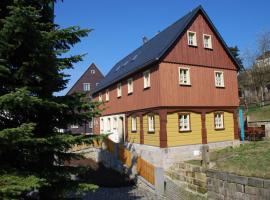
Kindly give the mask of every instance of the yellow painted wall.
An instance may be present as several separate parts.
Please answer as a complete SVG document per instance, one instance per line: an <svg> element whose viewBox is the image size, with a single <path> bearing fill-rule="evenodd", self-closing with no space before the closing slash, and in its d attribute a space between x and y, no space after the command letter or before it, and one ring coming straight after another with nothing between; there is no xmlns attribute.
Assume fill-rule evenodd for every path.
<svg viewBox="0 0 270 200"><path fill-rule="evenodd" d="M148 115L144 115L143 118L143 122L144 138L144 144L149 145L156 146L160 146L160 120L159 115L155 115L155 132L153 133L148 133Z"/></svg>
<svg viewBox="0 0 270 200"><path fill-rule="evenodd" d="M196 113L190 113L191 132L179 132L178 117L178 113L167 114L167 133L168 143L168 147L183 145L194 144L202 144L201 127L201 115Z"/></svg>
<svg viewBox="0 0 270 200"><path fill-rule="evenodd" d="M135 132L130 131L132 130L131 127L131 117L128 117L128 141L132 143L138 143L139 145L140 141L140 117L136 117L136 122L137 120L136 126L137 124L137 131Z"/></svg>
<svg viewBox="0 0 270 200"><path fill-rule="evenodd" d="M208 143L215 142L233 140L234 138L234 128L233 113L224 112L224 130L215 130L214 123L214 113L210 113L206 114L206 121L207 137L207 141Z"/></svg>

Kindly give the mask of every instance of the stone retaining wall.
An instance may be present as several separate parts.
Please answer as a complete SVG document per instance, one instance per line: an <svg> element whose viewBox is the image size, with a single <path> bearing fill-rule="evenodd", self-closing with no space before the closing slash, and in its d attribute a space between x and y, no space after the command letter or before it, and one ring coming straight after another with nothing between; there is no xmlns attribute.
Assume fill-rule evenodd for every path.
<svg viewBox="0 0 270 200"><path fill-rule="evenodd" d="M227 199L242 200L251 199L270 200L270 180L263 179L259 178L240 176L232 174L225 172L221 172L214 170L207 170L207 187L208 191L207 193L208 199Z"/></svg>

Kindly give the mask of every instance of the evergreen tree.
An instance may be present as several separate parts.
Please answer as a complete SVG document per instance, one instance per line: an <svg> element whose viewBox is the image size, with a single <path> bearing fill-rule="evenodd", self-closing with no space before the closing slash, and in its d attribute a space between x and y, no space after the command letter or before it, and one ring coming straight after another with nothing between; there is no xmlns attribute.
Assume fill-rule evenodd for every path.
<svg viewBox="0 0 270 200"><path fill-rule="evenodd" d="M238 46L233 46L235 47L229 47L231 53L235 58L238 62L239 66L240 64L240 69L241 71L245 69L244 68L243 64L242 59L239 54L239 50Z"/></svg>
<svg viewBox="0 0 270 200"><path fill-rule="evenodd" d="M80 41L81 37L87 36L90 30L81 29L77 27L61 28L52 21L52 8L50 4L55 2L51 0L1 0L0 5L0 199L17 199L23 197L30 191L38 188L41 198L52 199L60 199L62 194L60 186L69 186L74 188L81 186L85 189L93 189L92 185L80 185L70 180L70 173L79 173L74 169L63 165L64 161L69 160L75 156L68 151L74 144L91 143L90 139L83 136L73 136L69 134L61 134L56 130L66 128L68 124L75 123L81 124L99 113L97 103L87 101L83 94L77 94L70 96L54 96L55 93L64 89L68 81L68 76L63 70L72 68L74 63L82 60L82 55L76 55L68 57L64 57L71 47Z"/></svg>

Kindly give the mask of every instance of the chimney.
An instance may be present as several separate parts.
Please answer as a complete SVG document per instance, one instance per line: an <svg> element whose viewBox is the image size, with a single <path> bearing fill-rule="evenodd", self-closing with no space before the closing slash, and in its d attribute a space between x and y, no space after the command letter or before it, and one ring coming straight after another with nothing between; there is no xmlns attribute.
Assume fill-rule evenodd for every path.
<svg viewBox="0 0 270 200"><path fill-rule="evenodd" d="M142 41L143 39L143 44L147 43L148 42L148 38L145 36L143 36Z"/></svg>

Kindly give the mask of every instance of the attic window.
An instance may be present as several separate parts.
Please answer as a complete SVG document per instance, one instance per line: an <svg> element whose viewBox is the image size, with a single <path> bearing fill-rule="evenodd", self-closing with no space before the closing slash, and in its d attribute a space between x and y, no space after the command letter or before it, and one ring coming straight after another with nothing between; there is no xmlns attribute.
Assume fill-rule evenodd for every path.
<svg viewBox="0 0 270 200"><path fill-rule="evenodd" d="M124 66L128 64L128 61L127 61L122 65Z"/></svg>
<svg viewBox="0 0 270 200"><path fill-rule="evenodd" d="M91 74L95 74L95 70L91 70Z"/></svg>
<svg viewBox="0 0 270 200"><path fill-rule="evenodd" d="M83 90L86 91L90 91L90 83L83 83Z"/></svg>
<svg viewBox="0 0 270 200"><path fill-rule="evenodd" d="M211 49L212 49L212 46L211 35L203 34L203 38L204 48Z"/></svg>
<svg viewBox="0 0 270 200"><path fill-rule="evenodd" d="M191 46L197 46L196 32L188 31L187 33L188 41L188 45Z"/></svg>

